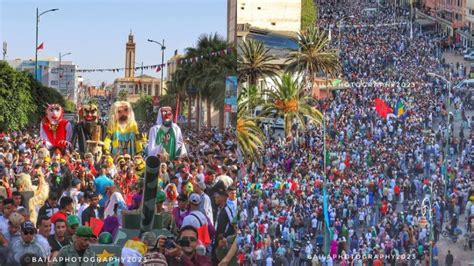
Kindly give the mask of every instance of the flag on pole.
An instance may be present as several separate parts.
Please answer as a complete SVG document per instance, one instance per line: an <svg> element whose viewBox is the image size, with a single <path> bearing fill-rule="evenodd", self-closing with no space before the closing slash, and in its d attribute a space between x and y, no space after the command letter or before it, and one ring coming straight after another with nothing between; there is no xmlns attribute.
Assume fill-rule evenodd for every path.
<svg viewBox="0 0 474 266"><path fill-rule="evenodd" d="M396 114L398 118L399 118L404 115L405 111L405 107L404 103L400 98L397 102L396 107L396 112L397 112Z"/></svg>
<svg viewBox="0 0 474 266"><path fill-rule="evenodd" d="M161 65L156 68L156 72L157 72L161 71Z"/></svg>
<svg viewBox="0 0 474 266"><path fill-rule="evenodd" d="M41 43L37 48L37 50L44 49L44 43Z"/></svg>
<svg viewBox="0 0 474 266"><path fill-rule="evenodd" d="M386 118L389 113L393 113L393 110L383 100L379 98L376 98L374 101L376 110L379 115L383 118Z"/></svg>

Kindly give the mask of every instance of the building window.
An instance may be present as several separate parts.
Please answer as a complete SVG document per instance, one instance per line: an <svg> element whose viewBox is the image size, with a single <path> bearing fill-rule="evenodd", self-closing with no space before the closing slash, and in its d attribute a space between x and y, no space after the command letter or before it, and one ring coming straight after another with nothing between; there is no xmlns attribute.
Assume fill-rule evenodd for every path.
<svg viewBox="0 0 474 266"><path fill-rule="evenodd" d="M155 95L159 95L159 86L157 83L155 86Z"/></svg>
<svg viewBox="0 0 474 266"><path fill-rule="evenodd" d="M257 7L258 10L261 10L261 7Z"/></svg>
<svg viewBox="0 0 474 266"><path fill-rule="evenodd" d="M57 86L58 84L58 80L51 80L51 85L53 86Z"/></svg>
<svg viewBox="0 0 474 266"><path fill-rule="evenodd" d="M244 10L244 7L241 7L241 10Z"/></svg>
<svg viewBox="0 0 474 266"><path fill-rule="evenodd" d="M122 85L124 84L120 85L120 87L121 89L126 88L126 85Z"/></svg>
<svg viewBox="0 0 474 266"><path fill-rule="evenodd" d="M271 22L271 25L274 26L277 24L275 22Z"/></svg>

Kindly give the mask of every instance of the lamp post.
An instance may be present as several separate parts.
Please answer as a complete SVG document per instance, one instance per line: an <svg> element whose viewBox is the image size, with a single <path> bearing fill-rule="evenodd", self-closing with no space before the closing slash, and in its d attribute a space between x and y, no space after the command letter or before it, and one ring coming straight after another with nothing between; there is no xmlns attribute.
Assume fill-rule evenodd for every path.
<svg viewBox="0 0 474 266"><path fill-rule="evenodd" d="M58 8L47 10L41 13L39 13L39 9L37 7L36 10L36 37L35 56L35 72L34 70L35 75L35 79L38 80L37 67L38 69L38 37L39 21L40 17L45 14L49 12L51 12L59 10Z"/></svg>
<svg viewBox="0 0 474 266"><path fill-rule="evenodd" d="M342 39L342 24L346 18L354 18L354 17L352 14L351 16L343 17L339 20L339 38L338 49L340 50Z"/></svg>
<svg viewBox="0 0 474 266"><path fill-rule="evenodd" d="M146 40L149 42L155 43L159 45L160 45L162 53L162 62L161 71L160 88L160 97L162 96L163 80L163 76L164 72L163 68L164 64L164 52L166 48L165 44L165 40L163 39L161 43L157 41L150 39Z"/></svg>
<svg viewBox="0 0 474 266"><path fill-rule="evenodd" d="M432 189L433 183L431 183L429 187L429 197L427 196L426 195L421 204L421 208L422 218L426 223L426 220L430 221L429 222L430 228L429 240L430 246L430 252L429 256L430 261L429 265L433 265L432 263L433 253L432 255L433 249L433 222L432 209L433 187ZM427 212L429 216L429 219L426 219L426 216ZM425 227L427 224L422 225L420 226Z"/></svg>
<svg viewBox="0 0 474 266"><path fill-rule="evenodd" d="M430 72L426 74L429 76L434 77L435 77L440 79L447 83L448 89L448 93L446 101L447 122L446 143L444 159L443 163L444 167L445 185L444 190L444 194L447 198L448 190L448 182L447 165L447 161L449 149L449 143L451 130L450 127L450 119L449 115L450 101L450 97L452 85L452 82L446 78L437 74Z"/></svg>
<svg viewBox="0 0 474 266"><path fill-rule="evenodd" d="M69 53L65 53L63 54L59 53L59 57L58 74L59 77L58 82L58 88L61 89L61 83L62 75L60 75L59 71L62 70L63 70L63 74L64 72L64 71L61 66L62 58L63 57L64 57L71 54L71 52L67 52ZM68 87L66 84L66 94L68 91Z"/></svg>

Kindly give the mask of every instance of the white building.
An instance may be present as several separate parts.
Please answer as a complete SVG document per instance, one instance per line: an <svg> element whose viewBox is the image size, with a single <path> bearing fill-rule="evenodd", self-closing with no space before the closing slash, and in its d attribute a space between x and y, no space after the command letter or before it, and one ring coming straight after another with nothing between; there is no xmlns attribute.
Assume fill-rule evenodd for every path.
<svg viewBox="0 0 474 266"><path fill-rule="evenodd" d="M57 90L66 98L76 103L80 76L77 75L76 71L79 67L71 61L61 61L61 67L59 64L59 59L56 57L38 57L38 72L39 80L44 86L53 88ZM26 60L16 59L14 60L7 60L8 64L17 70L22 71L29 71L34 77L35 59Z"/></svg>

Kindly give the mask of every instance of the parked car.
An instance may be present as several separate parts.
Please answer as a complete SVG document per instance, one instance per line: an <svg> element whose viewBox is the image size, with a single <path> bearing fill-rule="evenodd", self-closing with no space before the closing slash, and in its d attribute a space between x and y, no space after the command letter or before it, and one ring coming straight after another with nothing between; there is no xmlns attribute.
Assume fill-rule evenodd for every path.
<svg viewBox="0 0 474 266"><path fill-rule="evenodd" d="M469 53L465 55L464 54L464 59L469 61L474 60L474 51L473 51Z"/></svg>
<svg viewBox="0 0 474 266"><path fill-rule="evenodd" d="M465 55L469 54L473 52L474 52L474 48L466 48L461 52Z"/></svg>

